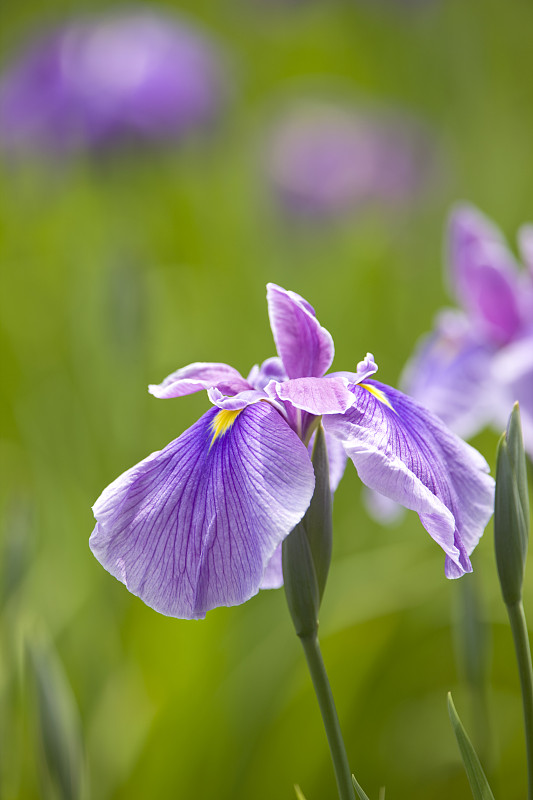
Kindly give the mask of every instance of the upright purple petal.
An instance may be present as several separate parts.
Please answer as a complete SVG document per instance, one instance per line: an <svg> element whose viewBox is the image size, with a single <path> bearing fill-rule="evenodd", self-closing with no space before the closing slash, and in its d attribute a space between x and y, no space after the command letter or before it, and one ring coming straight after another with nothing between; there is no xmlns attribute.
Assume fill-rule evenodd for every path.
<svg viewBox="0 0 533 800"><path fill-rule="evenodd" d="M310 304L299 295L269 282L267 286L267 297L270 322L277 350L289 378L310 377L321 377L330 368L334 355L334 347L332 338L328 331L320 325Z"/></svg>
<svg viewBox="0 0 533 800"><path fill-rule="evenodd" d="M339 438L353 462L363 483L419 514L422 524L446 554L446 575L452 579L472 569L469 558L492 514L495 481L488 475L488 466L480 454L456 436L435 416L409 397L394 389L374 380L352 388L357 402L343 415L323 417L324 428L333 436Z"/></svg>
<svg viewBox="0 0 533 800"><path fill-rule="evenodd" d="M149 392L157 398L166 399L182 396L216 387L224 394L233 395L252 388L236 369L224 363L200 362L195 362L177 370L166 377L161 384L149 386Z"/></svg>
<svg viewBox="0 0 533 800"><path fill-rule="evenodd" d="M509 342L519 334L523 325L521 296L519 274L515 260L505 244L497 228L476 209L469 206L460 206L451 214L449 226L449 265L452 282L458 300L489 343L500 345Z"/></svg>
<svg viewBox="0 0 533 800"><path fill-rule="evenodd" d="M148 605L164 614L181 618L202 618L212 608L243 603L258 591L267 566L277 547L300 520L308 507L314 488L314 474L306 448L278 413L267 403L257 403L239 412L222 411L214 408L163 450L153 454L114 481L101 495L93 508L97 523L90 540L91 549L102 565Z"/></svg>

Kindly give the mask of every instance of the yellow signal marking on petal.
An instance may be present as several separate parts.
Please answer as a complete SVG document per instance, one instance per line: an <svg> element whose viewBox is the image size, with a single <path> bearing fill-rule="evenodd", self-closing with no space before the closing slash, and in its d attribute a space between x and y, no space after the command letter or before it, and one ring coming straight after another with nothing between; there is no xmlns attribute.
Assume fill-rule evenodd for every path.
<svg viewBox="0 0 533 800"><path fill-rule="evenodd" d="M368 391L378 399L382 403L389 407L391 410L395 411L395 410L386 396L383 391L378 388L368 384L361 383L360 386Z"/></svg>
<svg viewBox="0 0 533 800"><path fill-rule="evenodd" d="M239 413L241 413L242 409L231 410L221 409L212 420L211 427L213 434L210 446L212 446L216 439L226 433L232 426Z"/></svg>

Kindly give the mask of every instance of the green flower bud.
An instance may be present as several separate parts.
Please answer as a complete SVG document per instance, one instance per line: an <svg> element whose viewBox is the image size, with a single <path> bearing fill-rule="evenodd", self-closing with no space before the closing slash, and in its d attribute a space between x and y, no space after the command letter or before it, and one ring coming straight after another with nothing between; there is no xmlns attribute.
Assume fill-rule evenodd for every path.
<svg viewBox="0 0 533 800"><path fill-rule="evenodd" d="M522 437L518 403L516 403L511 414L506 432L502 436L499 443L497 454L494 528L496 560L503 598L507 605L511 605L521 600L524 573L528 542L529 510L525 454Z"/></svg>
<svg viewBox="0 0 533 800"><path fill-rule="evenodd" d="M283 571L285 591L289 608L298 636L308 636L316 633L318 626L318 610L325 586L331 559L332 541L332 503L329 479L329 465L324 432L321 425L317 428L313 450L312 459L315 475L315 490L309 507L302 521L296 526L283 543L282 552Z"/></svg>

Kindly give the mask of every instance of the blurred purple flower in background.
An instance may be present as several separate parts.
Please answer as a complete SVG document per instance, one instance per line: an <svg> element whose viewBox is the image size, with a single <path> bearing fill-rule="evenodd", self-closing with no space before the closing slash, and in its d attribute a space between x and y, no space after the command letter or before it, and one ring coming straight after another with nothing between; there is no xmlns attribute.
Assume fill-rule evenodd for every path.
<svg viewBox="0 0 533 800"><path fill-rule="evenodd" d="M342 215L360 206L370 203L398 205L412 199L426 182L431 156L427 135L423 129L411 120L397 114L368 112L334 104L300 103L290 110L278 123L272 134L268 150L268 175L275 193L285 207L294 214L316 218Z"/></svg>
<svg viewBox="0 0 533 800"><path fill-rule="evenodd" d="M218 112L226 88L221 57L212 41L182 19L145 10L136 10L81 19L34 40L4 72L0 79L0 145L11 151L63 152L82 147L97 147L125 137L136 139L175 140L212 121Z"/></svg>
<svg viewBox="0 0 533 800"><path fill-rule="evenodd" d="M310 437L322 418L328 444L333 490L342 474L347 456L351 458L363 483L418 513L424 526L446 554L445 574L452 579L472 570L469 557L492 514L494 483L480 454L449 431L439 419L399 391L371 379L377 368L370 353L355 371L326 374L335 355L332 337L318 322L313 308L301 296L269 283L267 293L270 320L278 355L253 368L245 380L236 369L222 363L194 363L177 371L149 390L158 398L175 398L206 389L213 407L177 439L126 472L105 489L93 508L97 523L90 540L91 550L104 567L150 606L164 614L184 618L203 618L212 607L240 604L262 589L282 585L280 545L304 515L313 495L315 480L309 450Z"/></svg>
<svg viewBox="0 0 533 800"><path fill-rule="evenodd" d="M520 269L498 229L477 209L468 205L460 205L451 213L448 230L448 276L452 291L462 310L445 310L438 315L433 333L424 337L406 368L402 381L403 388L438 415L459 435L469 438L489 423L504 430L513 403L519 400L525 446L533 459L533 225L524 226L519 235L521 253L528 269Z"/></svg>

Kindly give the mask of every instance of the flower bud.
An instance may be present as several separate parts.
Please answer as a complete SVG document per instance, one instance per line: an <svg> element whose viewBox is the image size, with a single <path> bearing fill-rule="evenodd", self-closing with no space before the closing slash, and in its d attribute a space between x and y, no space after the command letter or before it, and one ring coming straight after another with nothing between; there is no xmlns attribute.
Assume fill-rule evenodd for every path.
<svg viewBox="0 0 533 800"><path fill-rule="evenodd" d="M496 560L503 598L508 606L520 601L521 596L528 542L529 510L525 454L523 444L518 403L516 403L511 414L506 432L502 435L498 447L497 456L494 528Z"/></svg>
<svg viewBox="0 0 533 800"><path fill-rule="evenodd" d="M315 490L308 509L302 521L296 526L283 543L282 556L284 583L287 600L298 636L312 635L318 628L318 610L325 586L331 560L332 540L332 520L331 516L332 502L329 478L329 467L325 436L322 426L318 426L315 437L312 458L315 475Z"/></svg>

